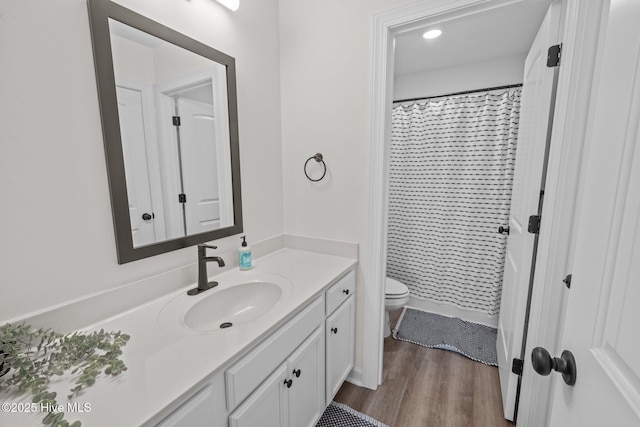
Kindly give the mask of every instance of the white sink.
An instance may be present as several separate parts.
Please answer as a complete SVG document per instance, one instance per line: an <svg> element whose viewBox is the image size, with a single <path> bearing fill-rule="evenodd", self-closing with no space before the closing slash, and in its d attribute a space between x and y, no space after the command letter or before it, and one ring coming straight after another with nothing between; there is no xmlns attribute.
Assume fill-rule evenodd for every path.
<svg viewBox="0 0 640 427"><path fill-rule="evenodd" d="M211 330L219 327L223 328L248 322L256 319L271 309L282 296L282 290L278 285L268 282L260 281L236 285L205 296L188 310L184 318L185 326L197 330Z"/></svg>
<svg viewBox="0 0 640 427"><path fill-rule="evenodd" d="M158 315L161 326L174 330L179 329L185 329L197 332L208 332L221 331L255 322L278 308L291 292L293 284L286 278L272 273L244 272L224 277L214 278L220 285L196 296L187 295L185 291L166 304Z"/></svg>

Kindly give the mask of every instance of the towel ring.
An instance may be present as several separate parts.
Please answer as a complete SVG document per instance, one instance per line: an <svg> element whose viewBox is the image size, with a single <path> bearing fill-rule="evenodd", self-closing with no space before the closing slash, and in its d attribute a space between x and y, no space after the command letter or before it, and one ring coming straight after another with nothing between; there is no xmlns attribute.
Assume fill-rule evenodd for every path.
<svg viewBox="0 0 640 427"><path fill-rule="evenodd" d="M321 180L325 177L327 170L326 164L325 163L323 159L323 155L320 153L318 153L313 156L312 156L308 159L307 160L304 165L304 171L305 175L309 180L313 182L317 182ZM323 173L321 177L317 179L312 179L307 172L307 166L308 164L312 159L319 163L322 163L324 169Z"/></svg>

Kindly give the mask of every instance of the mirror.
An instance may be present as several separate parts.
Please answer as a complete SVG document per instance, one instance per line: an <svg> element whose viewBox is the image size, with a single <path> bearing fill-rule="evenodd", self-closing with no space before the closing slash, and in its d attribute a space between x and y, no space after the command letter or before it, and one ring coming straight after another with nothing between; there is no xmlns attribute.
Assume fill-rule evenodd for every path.
<svg viewBox="0 0 640 427"><path fill-rule="evenodd" d="M118 259L120 264L243 232L242 221L235 66L234 58L177 32L108 0L88 0L93 47Z"/></svg>

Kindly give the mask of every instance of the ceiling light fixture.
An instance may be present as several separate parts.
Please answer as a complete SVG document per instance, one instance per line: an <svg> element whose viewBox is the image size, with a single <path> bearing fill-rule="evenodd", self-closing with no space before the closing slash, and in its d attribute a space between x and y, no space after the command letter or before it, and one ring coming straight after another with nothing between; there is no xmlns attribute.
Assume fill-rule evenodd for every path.
<svg viewBox="0 0 640 427"><path fill-rule="evenodd" d="M219 3L233 11L234 11L238 10L240 2L240 0L217 0Z"/></svg>
<svg viewBox="0 0 640 427"><path fill-rule="evenodd" d="M428 39L433 39L439 37L442 33L442 31L438 29L436 29L427 31L423 34L423 38Z"/></svg>

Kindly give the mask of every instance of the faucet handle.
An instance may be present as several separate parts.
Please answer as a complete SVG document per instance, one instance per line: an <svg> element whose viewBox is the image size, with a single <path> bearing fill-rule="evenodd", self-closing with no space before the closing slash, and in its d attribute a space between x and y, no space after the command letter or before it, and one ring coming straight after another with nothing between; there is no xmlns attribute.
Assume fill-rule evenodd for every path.
<svg viewBox="0 0 640 427"><path fill-rule="evenodd" d="M203 248L217 249L217 246L208 245L204 244L199 244L198 247L199 248L205 249Z"/></svg>

